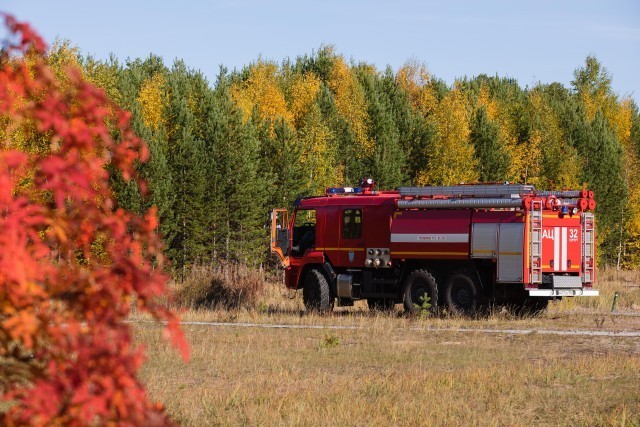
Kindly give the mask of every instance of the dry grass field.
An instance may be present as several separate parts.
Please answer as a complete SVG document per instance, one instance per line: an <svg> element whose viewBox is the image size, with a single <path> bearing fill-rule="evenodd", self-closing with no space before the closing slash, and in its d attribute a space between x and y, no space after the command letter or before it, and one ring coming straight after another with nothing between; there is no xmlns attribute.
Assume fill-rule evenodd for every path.
<svg viewBox="0 0 640 427"><path fill-rule="evenodd" d="M259 295L257 308L189 310L183 314L184 328L192 349L192 359L185 364L161 338L160 327L141 318L133 318L137 341L146 346L148 358L142 376L153 397L163 403L175 420L185 425L530 425L640 425L640 337L547 334L541 330L640 331L640 273L606 271L600 274L601 298L565 300L551 305L547 314L522 319L499 310L477 319L446 317L419 319L405 317L399 308L392 313L372 313L363 305L338 309L329 316L308 315L303 313L301 297L273 284ZM295 329L197 324L192 322L217 322L294 325ZM480 332L487 329L539 330L527 334ZM618 294L617 314L610 313L614 292Z"/></svg>

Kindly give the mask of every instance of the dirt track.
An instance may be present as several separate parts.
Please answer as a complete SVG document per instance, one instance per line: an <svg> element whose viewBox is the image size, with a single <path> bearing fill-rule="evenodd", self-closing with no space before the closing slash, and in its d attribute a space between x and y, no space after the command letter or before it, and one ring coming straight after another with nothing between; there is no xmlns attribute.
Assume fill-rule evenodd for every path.
<svg viewBox="0 0 640 427"><path fill-rule="evenodd" d="M407 330L416 331L451 332L472 333L503 334L521 335L534 334L550 335L581 336L635 337L640 337L640 331L620 331L557 329L548 329L526 328L520 329L512 328L506 329L494 328L466 328L444 327L411 327ZM182 321L181 325L193 325L217 327L263 328L266 329L310 329L343 330L363 330L368 328L364 326L346 325L304 325L273 323L226 322L186 321ZM145 322L147 321L135 321L135 323Z"/></svg>

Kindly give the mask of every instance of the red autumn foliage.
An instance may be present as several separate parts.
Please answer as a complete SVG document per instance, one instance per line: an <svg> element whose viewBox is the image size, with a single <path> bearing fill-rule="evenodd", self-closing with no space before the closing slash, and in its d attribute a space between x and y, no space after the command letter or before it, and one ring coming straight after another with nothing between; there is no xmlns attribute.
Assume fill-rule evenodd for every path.
<svg viewBox="0 0 640 427"><path fill-rule="evenodd" d="M160 405L151 402L136 375L143 360L143 352L132 343L131 331L126 321L133 306L167 323L167 333L187 360L188 348L179 328L179 319L158 300L166 291L160 238L154 233L157 221L154 209L141 217L116 208L108 184L107 163L119 169L124 177L137 180L134 167L136 161L145 161L148 156L147 146L129 129L129 114L119 109L106 98L103 91L86 82L76 69L67 69L68 82L63 89L43 59L45 43L27 24L18 22L12 16L2 15L9 32L0 61L0 117L9 123L8 128L29 119L52 144L47 154L17 151L8 136L3 140L0 155L0 392L9 409L0 415L0 425L91 425L115 422L127 425L161 425L170 424ZM28 67L22 58L28 52L40 54ZM95 244L100 246L100 260L96 255Z"/></svg>

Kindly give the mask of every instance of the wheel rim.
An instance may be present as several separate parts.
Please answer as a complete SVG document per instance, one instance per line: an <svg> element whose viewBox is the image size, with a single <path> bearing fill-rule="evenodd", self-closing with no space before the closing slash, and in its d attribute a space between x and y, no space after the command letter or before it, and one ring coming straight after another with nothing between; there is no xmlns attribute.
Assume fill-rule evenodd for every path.
<svg viewBox="0 0 640 427"><path fill-rule="evenodd" d="M458 287L460 288L455 289L453 295L454 303L458 306L466 308L471 305L471 297L470 293L468 289L463 287Z"/></svg>
<svg viewBox="0 0 640 427"><path fill-rule="evenodd" d="M420 299L426 294L430 299L431 296L426 285L421 281L419 281L412 286L412 292L411 296L413 304L421 305L424 301Z"/></svg>
<svg viewBox="0 0 640 427"><path fill-rule="evenodd" d="M454 305L458 308L465 311L469 310L474 308L474 295L473 290L467 282L458 280L451 286L451 299Z"/></svg>

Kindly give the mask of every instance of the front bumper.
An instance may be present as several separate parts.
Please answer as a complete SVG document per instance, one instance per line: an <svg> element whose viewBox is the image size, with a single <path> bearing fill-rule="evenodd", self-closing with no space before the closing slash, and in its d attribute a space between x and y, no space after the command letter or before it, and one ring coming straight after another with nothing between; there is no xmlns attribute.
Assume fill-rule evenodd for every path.
<svg viewBox="0 0 640 427"><path fill-rule="evenodd" d="M530 297L564 297L587 296L599 296L599 291L592 289L577 288L571 289L563 288L565 289L526 289Z"/></svg>

